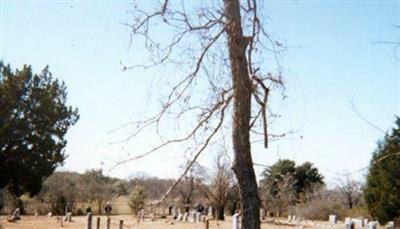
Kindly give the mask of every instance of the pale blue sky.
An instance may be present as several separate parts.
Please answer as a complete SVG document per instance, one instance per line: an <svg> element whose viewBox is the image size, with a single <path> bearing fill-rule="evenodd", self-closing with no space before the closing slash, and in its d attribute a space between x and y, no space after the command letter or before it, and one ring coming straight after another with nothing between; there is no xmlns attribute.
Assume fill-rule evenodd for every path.
<svg viewBox="0 0 400 229"><path fill-rule="evenodd" d="M352 172L359 178L363 175L359 170L367 166L377 141L383 135L368 125L356 115L351 105L352 100L361 114L383 129L393 126L395 114L400 115L400 61L396 60L393 47L388 45L373 45L377 40L400 40L400 30L392 26L400 23L400 1L269 1L265 5L270 18L266 27L287 44L290 48L285 54L283 63L288 99L282 111L281 126L290 126L299 132L272 144L267 151L260 145L253 146L254 162L270 165L280 158L290 158L299 163L310 160L322 171L330 183L334 183L339 173ZM68 88L70 104L79 108L81 119L68 133L67 159L63 169L82 171L89 168L107 168L100 162L119 158L120 146L108 146L107 142L123 137L126 133L108 134L109 131L128 121L143 118L149 112L154 111L153 105L148 103L149 89L158 87L153 85L152 77L137 69L126 72L121 71L121 62L129 65L146 55L142 52L129 50L129 30L121 24L132 19L129 11L132 7L131 1L17 1L1 0L0 59L16 68L31 63L36 73L49 64L53 75L65 81ZM178 165L183 163L182 154L177 146L144 159L123 165L112 171L111 175L122 177L143 170L152 176L173 177L179 173ZM135 143L135 148L150 148L151 139ZM212 155L209 151L199 161L209 167ZM262 168L256 168L258 174Z"/></svg>

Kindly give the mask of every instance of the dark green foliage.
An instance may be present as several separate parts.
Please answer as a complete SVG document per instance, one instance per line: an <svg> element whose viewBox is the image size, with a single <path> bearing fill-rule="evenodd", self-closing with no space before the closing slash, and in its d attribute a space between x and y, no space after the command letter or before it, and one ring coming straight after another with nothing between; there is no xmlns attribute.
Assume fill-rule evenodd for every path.
<svg viewBox="0 0 400 229"><path fill-rule="evenodd" d="M310 191L317 185L321 186L324 185L323 176L319 172L317 168L313 167L312 163L306 162L299 166L296 166L294 161L289 160L285 159L286 160L280 160L273 165L265 169L262 174L262 179L260 182L261 186L272 196L276 196L280 189L279 187L282 182L289 182L286 186L290 186L297 200L299 200L300 196Z"/></svg>
<svg viewBox="0 0 400 229"><path fill-rule="evenodd" d="M27 192L32 195L40 191L43 180L54 172L55 168L63 162L66 156L63 151L67 143L64 137L70 126L75 124L79 118L77 110L65 104L67 95L66 88L63 82L53 79L47 67L43 70L41 74L33 74L30 66L25 66L20 70L13 71L9 66L5 66L0 63L0 150L0 188L7 187L10 192L17 196Z"/></svg>
<svg viewBox="0 0 400 229"><path fill-rule="evenodd" d="M370 165L366 187L364 191L364 196L368 209L369 213L381 223L385 223L400 216L400 118L397 116L396 123L396 127L384 137L383 141L379 142L376 150L373 155Z"/></svg>

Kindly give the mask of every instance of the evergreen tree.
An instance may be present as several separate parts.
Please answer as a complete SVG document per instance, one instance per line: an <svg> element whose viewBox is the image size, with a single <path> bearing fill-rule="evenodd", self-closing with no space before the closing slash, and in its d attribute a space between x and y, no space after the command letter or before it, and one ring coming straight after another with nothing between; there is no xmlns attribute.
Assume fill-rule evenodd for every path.
<svg viewBox="0 0 400 229"><path fill-rule="evenodd" d="M63 150L67 143L64 137L70 126L75 124L79 118L77 110L71 107L66 105L66 88L63 82L53 79L47 67L43 70L41 74L33 74L30 66L25 66L20 70L13 71L9 66L4 66L0 61L0 183L0 189L6 187L13 195L18 196L26 192L33 195L40 191L43 180L54 172L55 168L63 162L66 157Z"/></svg>
<svg viewBox="0 0 400 229"><path fill-rule="evenodd" d="M370 165L366 187L364 191L364 196L368 209L369 213L381 223L385 223L400 216L400 118L396 117L396 127L392 129L390 133L386 134L383 140L379 142L376 150L373 155Z"/></svg>
<svg viewBox="0 0 400 229"><path fill-rule="evenodd" d="M143 186L137 185L136 185L133 190L129 197L128 204L134 214L136 214L142 209L145 207L145 203L146 197Z"/></svg>

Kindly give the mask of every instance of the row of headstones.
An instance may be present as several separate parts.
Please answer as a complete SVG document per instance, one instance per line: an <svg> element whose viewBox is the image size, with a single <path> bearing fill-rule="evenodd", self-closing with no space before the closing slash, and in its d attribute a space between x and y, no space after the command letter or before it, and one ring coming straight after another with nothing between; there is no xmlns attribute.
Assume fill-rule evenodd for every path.
<svg viewBox="0 0 400 229"><path fill-rule="evenodd" d="M173 208L172 211L172 215L175 219L179 218L177 217L182 214L180 208ZM212 216L212 207L209 207L206 212L208 216Z"/></svg>
<svg viewBox="0 0 400 229"><path fill-rule="evenodd" d="M183 214L180 213L176 218L176 220L181 221L186 221L198 223L201 222L205 222L206 216L201 214L200 212L195 212L191 211L193 212L186 212Z"/></svg>
<svg viewBox="0 0 400 229"><path fill-rule="evenodd" d="M345 220L345 228L348 229L360 229L364 228L371 229L377 229L378 227L378 222L376 221L370 221L369 223L369 220L365 218L354 218L346 217ZM335 215L330 215L329 218L329 222L332 224L336 224L337 222L337 216ZM395 225L393 221L387 222L386 229L394 229L395 227Z"/></svg>
<svg viewBox="0 0 400 229"><path fill-rule="evenodd" d="M288 215L288 221L296 221L297 218L296 215Z"/></svg>
<svg viewBox="0 0 400 229"><path fill-rule="evenodd" d="M86 229L93 229L92 224L92 213L88 213L87 216L87 224ZM97 217L96 224L96 229L100 229L101 222L101 218L99 217ZM108 217L106 223L106 229L110 229L111 227L111 218ZM123 229L124 225L123 224L123 220L119 220L119 229Z"/></svg>

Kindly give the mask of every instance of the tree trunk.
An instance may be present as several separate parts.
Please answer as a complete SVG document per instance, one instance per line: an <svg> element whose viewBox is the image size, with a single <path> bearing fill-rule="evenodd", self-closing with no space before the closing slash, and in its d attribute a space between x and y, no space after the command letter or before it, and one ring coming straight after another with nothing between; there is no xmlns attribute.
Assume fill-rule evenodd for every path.
<svg viewBox="0 0 400 229"><path fill-rule="evenodd" d="M98 206L98 214L101 215L102 211L102 200L98 200L97 202Z"/></svg>
<svg viewBox="0 0 400 229"><path fill-rule="evenodd" d="M218 206L217 209L217 220L222 220L222 222L225 218L224 219L225 206Z"/></svg>
<svg viewBox="0 0 400 229"><path fill-rule="evenodd" d="M230 60L234 94L233 123L233 148L235 157L233 167L237 179L239 184L240 194L242 202L242 229L260 229L260 217L259 213L260 205L260 200L258 194L258 189L251 155L250 138L251 97L252 86L248 70L248 65L245 52L246 50L246 42L242 31L239 0L224 0L225 14L228 21L227 32L229 55Z"/></svg>

